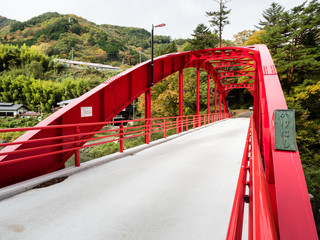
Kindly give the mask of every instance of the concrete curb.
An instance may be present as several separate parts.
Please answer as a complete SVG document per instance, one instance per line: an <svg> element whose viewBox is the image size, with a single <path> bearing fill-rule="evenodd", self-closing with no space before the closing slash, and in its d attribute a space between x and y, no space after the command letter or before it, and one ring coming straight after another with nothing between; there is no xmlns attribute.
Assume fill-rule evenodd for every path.
<svg viewBox="0 0 320 240"><path fill-rule="evenodd" d="M215 122L210 124L202 126L198 128L189 130L187 132L183 132L179 134L171 135L165 139L161 139L153 141L148 144L145 144L125 150L123 153L119 153L119 152L105 156L92 160L83 163L78 167L70 167L51 173L44 175L31 179L15 184L5 187L0 189L0 201L6 199L34 188L40 184L51 180L57 178L70 176L80 172L100 165L106 163L116 160L120 158L128 156L133 155L141 151L152 147L172 140L185 135L201 130L216 124L223 121L228 120L226 119Z"/></svg>

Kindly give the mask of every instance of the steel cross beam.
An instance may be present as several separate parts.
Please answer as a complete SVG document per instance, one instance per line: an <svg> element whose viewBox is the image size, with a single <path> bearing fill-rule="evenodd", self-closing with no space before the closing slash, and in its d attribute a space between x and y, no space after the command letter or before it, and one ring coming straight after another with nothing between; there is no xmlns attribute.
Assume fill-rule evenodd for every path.
<svg viewBox="0 0 320 240"><path fill-rule="evenodd" d="M221 82L231 84L238 84L235 82L233 82L229 80L223 79L221 79ZM254 78L249 78L249 79L242 81L241 84L248 83L250 81L254 82Z"/></svg>
<svg viewBox="0 0 320 240"><path fill-rule="evenodd" d="M225 84L223 85L225 94L227 96L232 89L245 89L249 91L252 96L254 96L254 85L253 83L249 84L237 83L233 83L235 84Z"/></svg>
<svg viewBox="0 0 320 240"><path fill-rule="evenodd" d="M246 60L242 58L238 58L240 59L228 59L221 61L223 60L217 61L210 61L214 67L220 67L218 68L229 67L233 67L246 66L250 66L255 67L255 62L250 59L251 60Z"/></svg>
<svg viewBox="0 0 320 240"><path fill-rule="evenodd" d="M236 77L247 76L252 77L254 72L255 71L244 71L238 70L238 71L222 72L218 72L220 79L227 78Z"/></svg>

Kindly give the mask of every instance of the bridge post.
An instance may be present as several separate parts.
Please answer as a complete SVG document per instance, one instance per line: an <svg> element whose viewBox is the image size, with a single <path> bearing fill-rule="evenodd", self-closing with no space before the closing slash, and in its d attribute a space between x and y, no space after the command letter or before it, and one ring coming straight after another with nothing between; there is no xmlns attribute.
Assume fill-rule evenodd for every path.
<svg viewBox="0 0 320 240"><path fill-rule="evenodd" d="M196 111L197 119L198 119L197 123L197 127L200 127L200 115L199 117L200 109L200 70L201 69L197 68L197 96Z"/></svg>
<svg viewBox="0 0 320 240"><path fill-rule="evenodd" d="M119 152L122 153L123 151L123 123L120 124L119 133Z"/></svg>
<svg viewBox="0 0 320 240"><path fill-rule="evenodd" d="M221 92L219 92L219 120L223 119L222 118L222 108L221 110L222 106L222 103Z"/></svg>
<svg viewBox="0 0 320 240"><path fill-rule="evenodd" d="M166 138L167 124L166 117L164 120L164 140Z"/></svg>
<svg viewBox="0 0 320 240"><path fill-rule="evenodd" d="M207 122L209 125L210 121L209 115L210 113L210 75L208 72L207 77Z"/></svg>
<svg viewBox="0 0 320 240"><path fill-rule="evenodd" d="M176 134L179 134L180 125L179 127L180 123L179 125L180 121L180 117L178 116L176 119Z"/></svg>
<svg viewBox="0 0 320 240"><path fill-rule="evenodd" d="M78 150L75 150L75 167L79 167L80 165L80 149L76 149ZM75 133L78 134L80 134L80 130L78 126L77 125ZM80 136L76 136L76 141L80 141L79 140ZM77 142L76 145L78 148L79 146L79 142Z"/></svg>
<svg viewBox="0 0 320 240"><path fill-rule="evenodd" d="M148 144L149 144L150 140L150 127L151 109L151 90L149 87L148 90L145 91L145 143Z"/></svg>
<svg viewBox="0 0 320 240"><path fill-rule="evenodd" d="M186 131L188 131L188 117L186 117Z"/></svg>
<svg viewBox="0 0 320 240"><path fill-rule="evenodd" d="M214 101L214 121L216 121L217 107L217 84L215 81L215 86Z"/></svg>
<svg viewBox="0 0 320 240"><path fill-rule="evenodd" d="M183 70L180 70L179 73L179 114L180 120L183 118L181 118L183 115ZM183 126L184 125L180 124L179 132L182 132L183 130Z"/></svg>

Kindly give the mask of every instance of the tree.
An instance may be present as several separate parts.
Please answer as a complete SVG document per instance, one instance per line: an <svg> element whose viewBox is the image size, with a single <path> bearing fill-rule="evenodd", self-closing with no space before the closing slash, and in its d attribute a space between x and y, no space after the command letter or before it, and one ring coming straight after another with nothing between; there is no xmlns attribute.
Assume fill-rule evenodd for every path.
<svg viewBox="0 0 320 240"><path fill-rule="evenodd" d="M177 46L175 41L173 41L169 44L168 49L168 53L173 53L178 51Z"/></svg>
<svg viewBox="0 0 320 240"><path fill-rule="evenodd" d="M279 19L273 27L265 26L266 33L263 40L271 49L282 83L286 90L286 92L289 96L292 87L302 83L311 76L312 73L319 73L320 69L320 45L319 36L320 14L320 3L316 0L312 0L306 8L305 4L306 2L282 14Z"/></svg>
<svg viewBox="0 0 320 240"><path fill-rule="evenodd" d="M199 24L194 31L193 35L192 33L193 39L188 40L188 44L186 48L183 50L198 50L210 48L213 48L218 42L219 41L217 35L212 33L209 28L205 25L203 24Z"/></svg>
<svg viewBox="0 0 320 240"><path fill-rule="evenodd" d="M156 44L155 47L155 54L153 55L158 56L165 55L165 54L177 52L178 51L175 41L170 42L172 43L164 44ZM138 58L138 55L137 56Z"/></svg>
<svg viewBox="0 0 320 240"><path fill-rule="evenodd" d="M320 172L319 168L320 158L320 145L319 141L320 125L320 113L319 109L320 99L320 83L319 79L320 71L320 41L319 36L320 14L320 3L316 0L312 0L306 7L306 2L294 8L279 15L277 20L273 26L265 25L264 27L265 33L262 37L262 41L268 45L275 63L281 83L285 90L285 94L288 107L295 109L296 117L297 142L309 192L314 195L318 204L320 204Z"/></svg>
<svg viewBox="0 0 320 240"><path fill-rule="evenodd" d="M222 35L223 27L224 29L225 25L230 24L230 23L228 19L228 14L230 14L231 10L232 9L227 10L227 8L225 5L226 3L230 1L222 0L213 0L218 3L219 3L220 7L219 11L207 12L206 13L207 16L212 18L209 21L213 27L218 27L219 37L219 47L221 47Z"/></svg>
<svg viewBox="0 0 320 240"><path fill-rule="evenodd" d="M320 80L318 83L305 87L301 87L294 89L294 96L287 98L288 107L295 109L296 117L297 143L299 147L299 150L309 192L314 195L319 205L320 202L320 187L319 183L320 179L320 143L319 139L320 129L320 111L319 107L320 101Z"/></svg>
<svg viewBox="0 0 320 240"><path fill-rule="evenodd" d="M245 43L251 35L256 31L253 30L244 30L238 33L233 36L235 40L234 41L234 42L236 46L240 46L244 45L244 41Z"/></svg>
<svg viewBox="0 0 320 240"><path fill-rule="evenodd" d="M247 45L262 44L263 42L263 38L266 33L264 30L259 30L261 31L255 31L252 35L247 38L247 39L243 44L243 45Z"/></svg>
<svg viewBox="0 0 320 240"><path fill-rule="evenodd" d="M266 26L271 27L273 27L279 19L281 14L284 12L284 6L283 8L280 4L273 2L269 8L265 10L264 10L262 15L264 19L259 21L258 25L260 25L260 27L258 26L257 28L261 29L260 30L265 28Z"/></svg>

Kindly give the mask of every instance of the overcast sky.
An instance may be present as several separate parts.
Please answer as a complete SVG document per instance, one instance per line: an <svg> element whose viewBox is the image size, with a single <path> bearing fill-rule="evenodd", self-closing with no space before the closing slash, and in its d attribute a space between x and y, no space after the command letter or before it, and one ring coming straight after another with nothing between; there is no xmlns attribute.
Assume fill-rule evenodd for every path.
<svg viewBox="0 0 320 240"><path fill-rule="evenodd" d="M208 22L209 18L205 16L206 11L216 11L219 4L212 0L52 0L48 1L44 0L0 0L0 16L21 21L25 21L33 17L49 11L55 11L64 14L70 13L75 14L98 24L109 24L144 28L151 32L151 25L156 24L165 23L167 27L157 28L155 34L160 35L170 35L173 39L180 38L191 38L191 34L198 24L203 23L209 26ZM303 0L231 0L226 6L231 9L230 18L230 25L226 25L222 38L232 40L234 34L246 29L254 29L254 27L262 17L262 12L271 5L273 1L278 2L288 10L304 2Z"/></svg>

